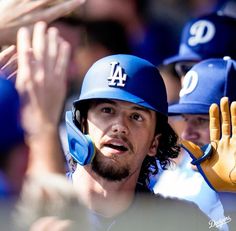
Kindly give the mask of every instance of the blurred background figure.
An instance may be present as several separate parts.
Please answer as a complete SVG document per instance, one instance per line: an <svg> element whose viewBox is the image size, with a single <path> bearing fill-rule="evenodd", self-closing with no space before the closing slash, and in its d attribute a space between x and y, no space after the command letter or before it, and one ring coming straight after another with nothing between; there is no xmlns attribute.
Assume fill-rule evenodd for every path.
<svg viewBox="0 0 236 231"><path fill-rule="evenodd" d="M79 72L76 61L76 52L80 43L80 24L79 20L75 17L74 17L70 15L69 16L61 17L55 20L47 26L50 27L56 27L59 32L61 37L69 43L71 47L70 61L68 66L67 75L67 82L68 90L67 94L70 95L71 93L71 88L72 88L74 84L73 83L78 77Z"/></svg>
<svg viewBox="0 0 236 231"><path fill-rule="evenodd" d="M155 20L149 12L150 0L112 0L114 1L106 0L88 0L84 5L84 7L80 10L78 15L82 18L88 20L110 19L118 22L124 27L129 43L131 50L131 54L133 54L146 59L156 65L162 63L163 59L169 56L174 54L177 48L177 35L172 29L174 28L170 25L167 25L165 21L161 21Z"/></svg>
<svg viewBox="0 0 236 231"><path fill-rule="evenodd" d="M125 31L122 25L118 22L114 20L110 19L100 19L96 20L80 21L80 36L79 40L80 42L77 50L76 51L76 65L78 69L78 75L74 82L75 82L74 87L74 93L78 96L80 88L81 80L82 82L84 76L89 68L93 63L99 59L108 55L117 54L125 54L130 53L130 49Z"/></svg>
<svg viewBox="0 0 236 231"><path fill-rule="evenodd" d="M87 20L83 20L77 17L70 15L70 16L57 19L49 25L55 27L59 30L61 36L70 44L72 49L70 62L68 69L68 93L67 98L73 97L77 97L80 93L80 89L83 78L88 69L92 63L101 58L107 55L111 54L126 53L130 53L130 49L125 31L122 25L116 21L109 19ZM64 116L62 119L64 120Z"/></svg>
<svg viewBox="0 0 236 231"><path fill-rule="evenodd" d="M223 58L224 56L228 56L234 59L236 58L236 46L235 42L236 38L236 19L222 14L222 11L217 12L213 13L202 16L189 20L185 25L182 32L181 41L179 47L179 51L177 55L168 58L163 61L164 65L172 65L180 77L183 77L192 66L196 63L202 60L209 58Z"/></svg>
<svg viewBox="0 0 236 231"><path fill-rule="evenodd" d="M181 135L182 139L191 141L202 147L210 142L209 121L208 111L210 106L213 102L219 104L220 100L223 96L228 96L231 102L236 100L236 95L234 90L236 69L235 63L232 59L226 58L224 59L207 59L195 64L185 76L183 80L183 86L180 92L180 99L178 103L169 106L169 116L174 115L181 115L185 122ZM182 160L172 168L171 167L160 175L154 187L155 194L156 193L167 196L171 196L189 200L197 204L202 211L214 220L218 220L227 215L232 209L221 200L221 193L217 193L207 184L202 176L191 163L191 159L187 153L182 152ZM232 193L226 193L227 197L230 198L231 203L236 200L236 195ZM227 227L222 227L222 230L227 230Z"/></svg>
<svg viewBox="0 0 236 231"><path fill-rule="evenodd" d="M169 79L166 75L166 73L173 73L172 83L176 81L175 77L180 79L178 87L175 90L175 101L178 101L179 97L178 95L181 87L181 83L185 75L191 68L195 64L203 60L210 58L222 58L225 56L229 56L234 59L236 58L236 18L230 17L228 12L224 10L227 4L221 6L217 11L193 18L187 21L183 28L179 48L178 54L165 59L159 67L163 75L164 80ZM180 137L185 125L183 118L178 115L169 117L169 121L172 126ZM181 155L174 161L180 164L183 160L184 153L181 152ZM169 89L169 84L167 84L167 95L173 95L173 89ZM174 102L169 102L170 106Z"/></svg>

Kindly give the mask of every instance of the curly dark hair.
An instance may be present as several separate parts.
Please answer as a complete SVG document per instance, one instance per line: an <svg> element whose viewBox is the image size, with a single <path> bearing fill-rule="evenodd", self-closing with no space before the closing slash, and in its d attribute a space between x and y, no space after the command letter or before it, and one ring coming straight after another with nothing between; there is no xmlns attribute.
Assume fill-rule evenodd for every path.
<svg viewBox="0 0 236 231"><path fill-rule="evenodd" d="M142 186L143 188L147 188L149 184L150 176L158 174L158 170L157 160L161 164L162 169L166 169L166 167L171 163L171 159L177 157L181 147L177 144L178 138L177 134L175 132L172 128L168 123L168 117L160 113L156 113L157 124L155 130L155 135L160 135L158 148L155 156L146 156L143 162L139 176L138 180L138 184ZM87 124L81 121L86 121L87 117L87 113L91 105L91 104L102 99L94 99L92 100L87 100L80 102L74 102L74 122L76 126L84 132L87 130ZM84 124L82 129L81 124Z"/></svg>
<svg viewBox="0 0 236 231"><path fill-rule="evenodd" d="M162 168L162 169L166 169L167 166L171 164L171 159L178 157L178 155L180 151L180 147L177 142L178 141L178 137L174 130L172 128L168 123L168 121L167 117L159 113L157 113L157 123L155 133L156 135L160 134L159 143L156 155L154 156L146 156L143 162L139 176L138 183L144 187L148 187L151 175L156 175L159 171L158 167L157 162L158 160L160 164Z"/></svg>

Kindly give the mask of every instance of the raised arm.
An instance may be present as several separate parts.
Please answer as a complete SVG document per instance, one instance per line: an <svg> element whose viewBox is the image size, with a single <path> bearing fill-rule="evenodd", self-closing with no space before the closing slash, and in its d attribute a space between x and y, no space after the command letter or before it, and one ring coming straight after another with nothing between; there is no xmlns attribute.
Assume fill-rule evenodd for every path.
<svg viewBox="0 0 236 231"><path fill-rule="evenodd" d="M22 101L22 124L26 132L26 140L30 150L30 157L28 173L31 175L40 175L43 173L65 173L64 168L64 160L58 130L59 121L66 93L66 71L70 55L70 45L60 37L57 28L49 28L47 31L47 26L45 22L39 22L34 25L33 35L28 28L21 28L18 33L17 39L18 61L18 73L16 81L16 86Z"/></svg>
<svg viewBox="0 0 236 231"><path fill-rule="evenodd" d="M210 187L217 191L224 192L236 192L236 102L232 102L230 108L229 107L228 97L222 97L220 105L220 110L216 104L212 104L209 111L210 121L210 137L211 143L203 149L189 141L182 141L182 145L184 149L188 152L197 166L199 171L208 183Z"/></svg>
<svg viewBox="0 0 236 231"><path fill-rule="evenodd" d="M71 0L63 1L65 0L60 1L52 0L36 0L38 1L30 0L0 0L1 7L0 10L0 46L5 45L9 45L15 43L16 35L19 28L23 26L32 26L38 21L44 21L48 23L75 10L82 4L86 1L84 0Z"/></svg>

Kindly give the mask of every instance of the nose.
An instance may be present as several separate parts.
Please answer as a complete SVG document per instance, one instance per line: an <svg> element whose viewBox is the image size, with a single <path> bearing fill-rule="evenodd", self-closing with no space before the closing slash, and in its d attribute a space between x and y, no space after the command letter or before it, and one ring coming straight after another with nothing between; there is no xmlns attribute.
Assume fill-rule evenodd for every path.
<svg viewBox="0 0 236 231"><path fill-rule="evenodd" d="M200 136L198 131L196 127L192 126L190 123L186 122L184 126L184 128L181 135L182 139L188 140L193 142L198 140Z"/></svg>
<svg viewBox="0 0 236 231"><path fill-rule="evenodd" d="M127 136L128 132L128 128L127 124L125 120L125 118L124 118L121 116L117 118L112 125L112 132L116 134L126 134Z"/></svg>

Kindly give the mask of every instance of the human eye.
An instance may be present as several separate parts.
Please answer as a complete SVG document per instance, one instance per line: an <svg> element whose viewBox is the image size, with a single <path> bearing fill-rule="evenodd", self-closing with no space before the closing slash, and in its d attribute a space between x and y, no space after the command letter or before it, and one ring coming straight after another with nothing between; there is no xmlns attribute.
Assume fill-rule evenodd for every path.
<svg viewBox="0 0 236 231"><path fill-rule="evenodd" d="M107 106L103 106L105 107L101 107L101 112L108 114L110 114L114 113L114 111L111 107Z"/></svg>
<svg viewBox="0 0 236 231"><path fill-rule="evenodd" d="M184 116L182 116L182 120L183 118L184 122L187 122L188 120L189 119Z"/></svg>
<svg viewBox="0 0 236 231"><path fill-rule="evenodd" d="M209 121L209 119L199 117L198 120L197 120L199 125L203 125L208 123Z"/></svg>
<svg viewBox="0 0 236 231"><path fill-rule="evenodd" d="M131 119L138 121L142 121L145 119L142 117L143 116L137 113L134 113L131 115Z"/></svg>

